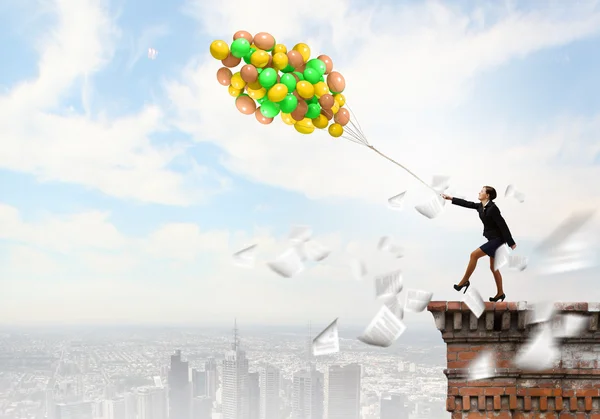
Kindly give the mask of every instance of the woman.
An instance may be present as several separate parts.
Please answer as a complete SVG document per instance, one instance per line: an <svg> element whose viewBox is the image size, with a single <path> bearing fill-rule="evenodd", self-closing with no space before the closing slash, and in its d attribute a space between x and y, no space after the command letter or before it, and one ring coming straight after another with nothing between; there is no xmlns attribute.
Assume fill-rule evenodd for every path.
<svg viewBox="0 0 600 419"><path fill-rule="evenodd" d="M494 270L494 256L497 249L506 242L512 249L516 249L516 244L513 239L509 229L499 209L493 201L497 196L496 190L490 186L484 186L478 194L479 203L472 202L442 194L441 195L444 199L452 201L452 204L468 208L477 210L480 218L484 226L483 235L489 241L471 253L469 262L464 276L460 283L453 286L458 292L464 287L466 292L470 284L469 279L476 267L478 260L486 255L490 257L490 268L493 274L497 288L497 293L495 297L489 297L490 302L504 301L505 297L503 289L501 272L498 270Z"/></svg>

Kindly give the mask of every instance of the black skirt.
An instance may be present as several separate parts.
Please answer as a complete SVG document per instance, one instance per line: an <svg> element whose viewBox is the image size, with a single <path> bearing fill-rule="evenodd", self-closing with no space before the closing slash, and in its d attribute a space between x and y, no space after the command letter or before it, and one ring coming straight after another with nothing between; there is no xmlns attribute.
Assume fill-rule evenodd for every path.
<svg viewBox="0 0 600 419"><path fill-rule="evenodd" d="M497 249L505 243L503 239L499 238L495 238L491 239L486 243L481 246L480 247L481 250L490 257L493 258Z"/></svg>

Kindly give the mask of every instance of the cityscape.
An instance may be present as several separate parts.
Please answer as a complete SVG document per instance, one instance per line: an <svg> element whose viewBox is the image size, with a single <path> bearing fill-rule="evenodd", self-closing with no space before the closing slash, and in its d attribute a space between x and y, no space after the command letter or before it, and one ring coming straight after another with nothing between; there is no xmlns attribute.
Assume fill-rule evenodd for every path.
<svg viewBox="0 0 600 419"><path fill-rule="evenodd" d="M312 356L310 328L295 333L254 330L243 333L236 323L231 331L166 328L115 328L47 331L29 330L0 330L0 419L398 419L423 419L449 417L445 409L447 383L443 371L445 364L445 347L442 341L425 340L412 344L399 342L387 350L367 346L348 335L340 337L340 353L319 357Z"/></svg>

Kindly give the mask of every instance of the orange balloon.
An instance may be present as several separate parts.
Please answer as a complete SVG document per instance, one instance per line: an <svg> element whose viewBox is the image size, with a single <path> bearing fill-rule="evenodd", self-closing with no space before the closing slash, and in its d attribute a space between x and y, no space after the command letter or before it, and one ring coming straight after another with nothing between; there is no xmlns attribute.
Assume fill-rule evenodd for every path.
<svg viewBox="0 0 600 419"><path fill-rule="evenodd" d="M223 61L222 59L222 64L226 67L232 68L235 67L240 64L241 60L241 58L234 57L230 52L229 54Z"/></svg>
<svg viewBox="0 0 600 419"><path fill-rule="evenodd" d="M271 124L273 122L273 118L269 118L263 117L265 116L261 114L260 108L261 107L257 108L254 114L258 122L265 125Z"/></svg>
<svg viewBox="0 0 600 419"><path fill-rule="evenodd" d="M217 72L217 79L220 84L224 86L229 86L231 81L232 76L232 72L229 68L221 67Z"/></svg>
<svg viewBox="0 0 600 419"><path fill-rule="evenodd" d="M335 71L330 73L327 77L327 83L332 93L340 93L346 88L345 80L341 73Z"/></svg>
<svg viewBox="0 0 600 419"><path fill-rule="evenodd" d="M275 40L273 36L268 33L264 32L259 32L261 33L256 34L254 38L254 43L256 44L257 48L263 50L268 51L275 47Z"/></svg>
<svg viewBox="0 0 600 419"><path fill-rule="evenodd" d="M243 38L247 40L251 45L253 42L253 37L249 32L242 30L238 31L233 35L233 40L240 39L238 38Z"/></svg>
<svg viewBox="0 0 600 419"><path fill-rule="evenodd" d="M256 82L258 78L258 72L255 66L250 64L243 66L240 71L241 78L248 84Z"/></svg>
<svg viewBox="0 0 600 419"><path fill-rule="evenodd" d="M334 121L342 126L345 126L350 120L350 115L349 111L345 108L340 108L338 112L336 113L334 117Z"/></svg>
<svg viewBox="0 0 600 419"><path fill-rule="evenodd" d="M323 54L316 57L325 63L326 67L325 75L327 75L331 73L333 69L333 63L330 57L326 55Z"/></svg>
<svg viewBox="0 0 600 419"><path fill-rule="evenodd" d="M246 115L250 115L256 111L256 104L253 99L248 96L238 96L235 101L237 109L243 114Z"/></svg>

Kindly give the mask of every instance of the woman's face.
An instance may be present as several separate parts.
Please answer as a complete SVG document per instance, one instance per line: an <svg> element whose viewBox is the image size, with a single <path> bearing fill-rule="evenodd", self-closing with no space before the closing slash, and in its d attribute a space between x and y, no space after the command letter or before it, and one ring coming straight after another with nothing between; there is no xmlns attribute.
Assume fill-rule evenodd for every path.
<svg viewBox="0 0 600 419"><path fill-rule="evenodd" d="M489 198L489 196L486 191L485 187L483 187L479 193L478 195L478 199L481 201L488 200Z"/></svg>

